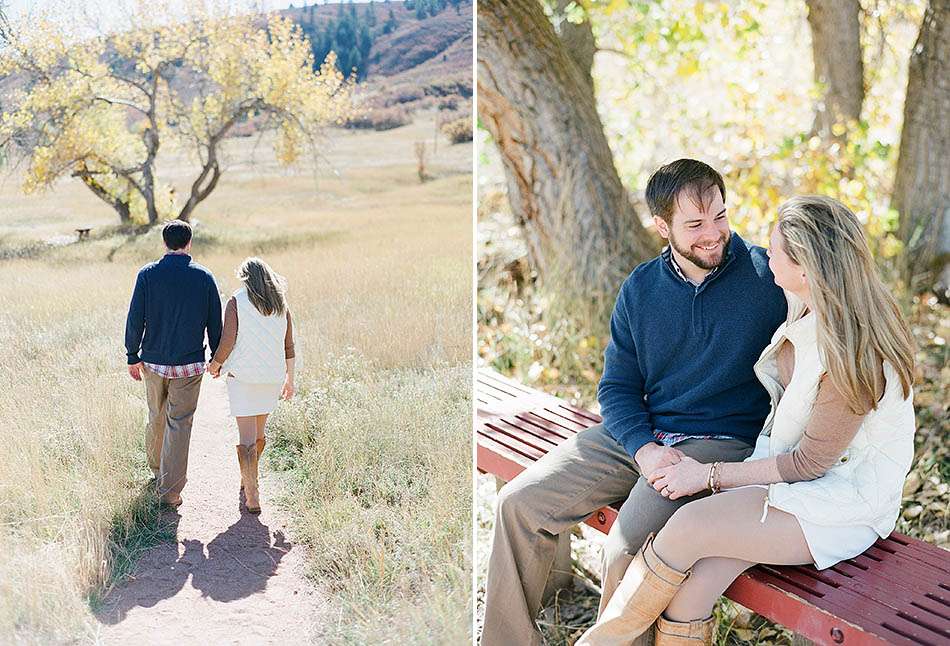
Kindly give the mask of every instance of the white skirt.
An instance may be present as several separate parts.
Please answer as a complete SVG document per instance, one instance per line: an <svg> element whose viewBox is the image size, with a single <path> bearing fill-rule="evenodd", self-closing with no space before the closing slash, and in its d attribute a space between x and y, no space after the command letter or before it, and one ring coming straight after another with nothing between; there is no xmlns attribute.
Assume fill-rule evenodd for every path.
<svg viewBox="0 0 950 646"><path fill-rule="evenodd" d="M239 417L260 415L271 413L276 407L283 383L266 383L262 384L243 382L232 376L228 376L226 380L231 416Z"/></svg>
<svg viewBox="0 0 950 646"><path fill-rule="evenodd" d="M869 526L860 525L844 526L830 526L818 525L789 512L770 502L767 494L761 522L765 522L769 508L774 508L794 516L799 524L816 568L822 570L831 567L840 562L860 555L876 542L879 537L874 529ZM768 491L768 485L746 485L724 490L725 491L746 488L761 488Z"/></svg>
<svg viewBox="0 0 950 646"><path fill-rule="evenodd" d="M879 538L876 531L869 525L833 526L818 525L800 517L795 514L791 514L798 520L816 568L820 570L828 568L841 561L856 557L868 549ZM745 459L746 462L769 457L769 437L760 435L757 439L755 450L752 455ZM767 494L762 519L763 523L770 507L791 513L771 503ZM768 485L748 485L737 488L757 487L769 490Z"/></svg>

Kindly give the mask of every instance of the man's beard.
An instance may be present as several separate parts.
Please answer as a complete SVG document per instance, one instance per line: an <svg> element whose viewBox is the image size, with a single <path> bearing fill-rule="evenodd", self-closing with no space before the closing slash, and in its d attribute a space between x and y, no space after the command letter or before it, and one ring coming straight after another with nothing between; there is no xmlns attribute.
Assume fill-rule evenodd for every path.
<svg viewBox="0 0 950 646"><path fill-rule="evenodd" d="M728 233L723 235L720 239L720 252L718 257L713 260L704 259L693 252L692 248L684 248L680 246L673 235L671 229L669 240L671 247L677 251L680 255L688 260L698 267L704 270L710 271L718 267L723 261L725 257L725 251L729 241L730 236Z"/></svg>

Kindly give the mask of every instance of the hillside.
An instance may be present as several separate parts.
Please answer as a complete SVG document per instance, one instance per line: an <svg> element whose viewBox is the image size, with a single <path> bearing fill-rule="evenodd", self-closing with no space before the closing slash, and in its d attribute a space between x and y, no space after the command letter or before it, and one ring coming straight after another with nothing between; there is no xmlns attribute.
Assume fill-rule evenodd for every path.
<svg viewBox="0 0 950 646"><path fill-rule="evenodd" d="M365 4L325 4L286 9L280 13L296 21L312 43L317 57L332 48L336 51L343 69L358 67L350 64L356 58L359 69L359 78L373 94L386 95L383 104L411 102L425 96L459 95L466 98L472 95L473 82L472 63L473 44L471 0L460 0L458 7L448 4L436 14L419 18L414 4L403 2L372 2ZM352 48L360 53L351 57L343 48ZM362 41L367 35L371 44L368 48Z"/></svg>

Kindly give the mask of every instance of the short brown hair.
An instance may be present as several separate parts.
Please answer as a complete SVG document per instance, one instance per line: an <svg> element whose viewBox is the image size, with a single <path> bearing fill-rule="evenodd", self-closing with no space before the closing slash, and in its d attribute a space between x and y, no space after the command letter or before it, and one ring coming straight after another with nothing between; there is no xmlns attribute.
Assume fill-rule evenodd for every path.
<svg viewBox="0 0 950 646"><path fill-rule="evenodd" d="M192 240L192 228L190 224L182 220L171 220L164 225L162 229L162 237L167 248L173 251L182 249Z"/></svg>
<svg viewBox="0 0 950 646"><path fill-rule="evenodd" d="M724 201L726 197L724 182L721 174L704 162L691 159L680 159L663 166L656 170L649 179L645 193L647 204L652 215L663 219L667 224L671 224L678 196L685 191L688 197L697 204L702 204L702 197L710 188L717 187Z"/></svg>

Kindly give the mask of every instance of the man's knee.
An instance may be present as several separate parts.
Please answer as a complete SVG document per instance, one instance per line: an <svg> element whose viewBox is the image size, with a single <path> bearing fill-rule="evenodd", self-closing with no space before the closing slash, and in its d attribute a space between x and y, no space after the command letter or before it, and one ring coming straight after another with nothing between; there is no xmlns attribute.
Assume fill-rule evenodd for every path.
<svg viewBox="0 0 950 646"><path fill-rule="evenodd" d="M615 563L627 561L631 555L635 555L650 533L657 529L641 525L627 524L621 524L619 518L608 535L603 548L604 568L611 569Z"/></svg>
<svg viewBox="0 0 950 646"><path fill-rule="evenodd" d="M498 524L509 524L513 522L523 522L531 515L532 505L532 488L515 479L505 484L499 491L496 500L496 516ZM538 504L535 499L534 504Z"/></svg>

